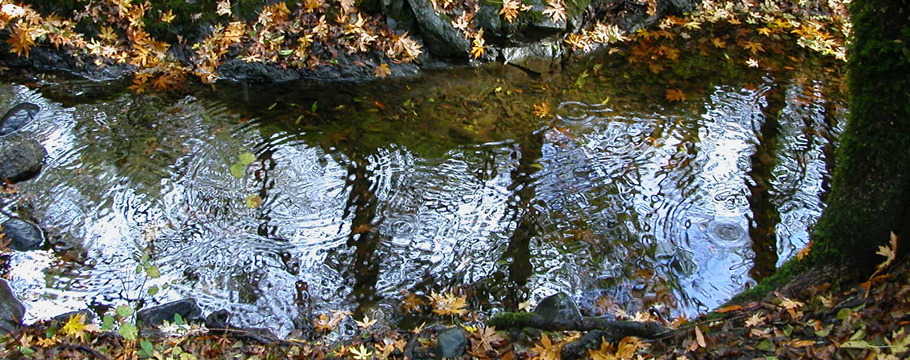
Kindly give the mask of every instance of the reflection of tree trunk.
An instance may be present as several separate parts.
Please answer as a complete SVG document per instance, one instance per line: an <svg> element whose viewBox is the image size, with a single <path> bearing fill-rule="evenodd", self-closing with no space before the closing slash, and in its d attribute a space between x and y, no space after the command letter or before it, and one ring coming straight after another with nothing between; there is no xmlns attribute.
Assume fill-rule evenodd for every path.
<svg viewBox="0 0 910 360"><path fill-rule="evenodd" d="M531 134L525 141L520 143L520 157L518 165L511 175L512 182L509 188L513 193L512 197L515 201L509 203L512 207L513 220L517 220L517 225L510 238L508 246L501 258L508 264L508 279L511 283L520 287L525 285L532 273L533 269L531 264L530 241L537 231L536 211L530 206L536 196L533 175L539 169L533 165L541 158L544 132L539 131ZM516 299L515 287L509 287L511 293L509 298Z"/></svg>
<svg viewBox="0 0 910 360"><path fill-rule="evenodd" d="M380 270L380 264L377 258L376 250L381 240L380 235L372 230L375 225L378 200L374 194L373 173L367 169L368 161L359 158L355 155L348 166L348 177L345 184L350 190L348 199L346 203L344 218L353 215L351 223L351 231L348 237L347 246L354 248L354 252L347 277L354 280L352 295L358 304L357 314L362 313L364 307L376 300L376 286Z"/></svg>
<svg viewBox="0 0 910 360"><path fill-rule="evenodd" d="M755 153L750 157L751 169L748 173L752 181L748 185L750 192L748 199L753 218L750 223L749 232L755 256L750 274L754 279L760 280L774 273L778 258L777 247L776 226L780 223L779 211L772 202L770 192L772 186L770 182L775 164L775 152L780 132L778 116L786 104L784 89L772 88L767 93L768 106L763 110L764 120L757 135L758 141Z"/></svg>
<svg viewBox="0 0 910 360"><path fill-rule="evenodd" d="M259 160L261 165L254 173L256 181L260 184L257 194L263 202L269 201L269 192L275 186L274 181L270 179L270 172L276 168L276 163L273 158L275 150L268 149L259 156ZM258 222L257 233L260 236L271 239L277 239L276 233L277 227L268 225L271 220L270 212L271 206L259 206L257 209L257 218Z"/></svg>

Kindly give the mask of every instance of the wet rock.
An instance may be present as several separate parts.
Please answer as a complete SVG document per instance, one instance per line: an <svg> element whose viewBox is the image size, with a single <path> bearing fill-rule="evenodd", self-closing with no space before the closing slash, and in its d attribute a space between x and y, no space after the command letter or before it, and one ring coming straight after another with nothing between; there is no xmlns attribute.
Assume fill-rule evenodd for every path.
<svg viewBox="0 0 910 360"><path fill-rule="evenodd" d="M466 346L468 345L468 340L461 328L456 327L443 330L437 335L436 354L436 359L441 359L446 358L450 359L459 357L464 354Z"/></svg>
<svg viewBox="0 0 910 360"><path fill-rule="evenodd" d="M18 218L12 218L0 224L5 238L10 240L9 248L18 251L27 251L39 248L44 244L45 240L44 232L34 223Z"/></svg>
<svg viewBox="0 0 910 360"><path fill-rule="evenodd" d="M95 319L96 315L92 310L86 309L81 310L68 312L53 317L50 321L61 323L65 323L72 317L78 315L82 315L87 323Z"/></svg>
<svg viewBox="0 0 910 360"><path fill-rule="evenodd" d="M0 137L14 132L31 122L40 110L40 106L30 103L19 103L7 111L0 121Z"/></svg>
<svg viewBox="0 0 910 360"><path fill-rule="evenodd" d="M22 323L22 319L25 313L25 307L17 298L9 285L5 279L0 279L0 332L5 333L12 332L20 328Z"/></svg>
<svg viewBox="0 0 910 360"><path fill-rule="evenodd" d="M47 153L45 149L38 141L27 139L16 139L4 145L2 150L0 150L0 179L12 182L18 182L27 180L32 178L39 173Z"/></svg>
<svg viewBox="0 0 910 360"><path fill-rule="evenodd" d="M248 62L237 59L233 59L227 61L217 68L218 73L223 77L230 80L243 83L267 83L286 82L296 80L300 78L300 74L298 70L282 68L276 65L257 62Z"/></svg>
<svg viewBox="0 0 910 360"><path fill-rule="evenodd" d="M231 329L230 320L233 315L228 311L224 309L221 309L210 314L205 318L204 323L207 329Z"/></svg>
<svg viewBox="0 0 910 360"><path fill-rule="evenodd" d="M532 72L539 74L547 73L559 70L561 58L564 54L560 45L554 41L544 41L523 47L503 48L502 53L505 62Z"/></svg>
<svg viewBox="0 0 910 360"><path fill-rule="evenodd" d="M164 321L173 322L175 314L179 314L187 323L200 321L202 312L195 299L190 298L180 300L141 310L137 314L137 321L149 327L162 325Z"/></svg>
<svg viewBox="0 0 910 360"><path fill-rule="evenodd" d="M413 12L415 20L424 39L425 46L434 55L442 57L464 58L468 58L471 45L470 40L466 39L461 32L453 27L450 21L437 14L432 4L429 0L407 0Z"/></svg>
<svg viewBox="0 0 910 360"><path fill-rule="evenodd" d="M582 316L575 302L565 293L558 293L542 299L533 312L541 316L548 321L580 321Z"/></svg>

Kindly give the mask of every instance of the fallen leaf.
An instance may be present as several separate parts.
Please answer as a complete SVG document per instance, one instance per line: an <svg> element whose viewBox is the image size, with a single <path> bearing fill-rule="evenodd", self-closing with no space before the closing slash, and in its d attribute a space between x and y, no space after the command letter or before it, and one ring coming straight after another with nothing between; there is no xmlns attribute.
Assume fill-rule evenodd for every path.
<svg viewBox="0 0 910 360"><path fill-rule="evenodd" d="M682 90L678 89L667 89L665 94L665 98L670 101L685 101L686 99L685 93Z"/></svg>

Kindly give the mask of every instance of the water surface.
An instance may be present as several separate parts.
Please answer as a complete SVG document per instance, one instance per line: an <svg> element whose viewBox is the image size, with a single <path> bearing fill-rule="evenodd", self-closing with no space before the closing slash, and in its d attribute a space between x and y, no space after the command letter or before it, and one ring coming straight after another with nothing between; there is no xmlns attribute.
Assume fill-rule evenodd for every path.
<svg viewBox="0 0 910 360"><path fill-rule="evenodd" d="M34 89L14 83L0 85L2 109L26 100L42 107L38 120L14 135L38 138L50 154L39 178L16 185L17 193L3 196L6 210L35 218L57 244L52 249L13 254L9 276L32 321L98 303L159 303L192 296L209 312L224 308L236 313L238 325L268 327L285 336L313 313L343 308L395 320L402 293L454 290L467 294L476 308L501 309L563 291L578 299L585 313L599 315L612 305L632 313L663 303L673 316L691 316L717 306L768 273L808 243L808 228L821 213L832 148L844 116L838 78L809 62L794 70L770 73L761 70L735 75L709 72L680 80L643 74L593 58L555 75L535 78L507 65L431 73L421 78L362 84L288 84L265 87L223 87L190 95L144 95L99 91L106 96L81 96L105 85L68 80L47 80ZM164 274L155 280L135 273L145 254ZM245 152L256 156L237 178L229 170ZM672 103L664 98L666 88L684 87L688 100ZM163 289L152 297L147 291L152 286Z"/></svg>

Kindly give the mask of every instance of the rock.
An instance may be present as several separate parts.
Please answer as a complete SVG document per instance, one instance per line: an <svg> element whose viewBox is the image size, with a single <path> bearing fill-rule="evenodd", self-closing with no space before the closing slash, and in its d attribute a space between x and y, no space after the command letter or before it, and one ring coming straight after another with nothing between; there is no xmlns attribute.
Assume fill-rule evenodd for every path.
<svg viewBox="0 0 910 360"><path fill-rule="evenodd" d="M569 296L564 293L558 293L542 299L533 312L541 316L548 321L580 321L582 316L576 304Z"/></svg>
<svg viewBox="0 0 910 360"><path fill-rule="evenodd" d="M161 325L164 321L173 322L175 314L179 314L187 323L200 321L202 310L196 303L196 299L188 298L141 310L137 314L137 321L149 327Z"/></svg>
<svg viewBox="0 0 910 360"><path fill-rule="evenodd" d="M18 330L21 326L25 311L25 307L17 298L9 285L5 279L0 279L0 330L4 334Z"/></svg>
<svg viewBox="0 0 910 360"><path fill-rule="evenodd" d="M9 248L18 251L27 251L39 248L44 244L45 240L44 232L34 223L18 218L12 218L0 224L2 227L2 232L5 236L5 238L10 240Z"/></svg>
<svg viewBox="0 0 910 360"><path fill-rule="evenodd" d="M562 48L559 44L552 41L545 41L522 47L502 48L502 54L505 62L532 72L539 74L547 73L559 70L561 58L563 54Z"/></svg>
<svg viewBox="0 0 910 360"><path fill-rule="evenodd" d="M281 68L277 65L261 63L262 62L248 62L237 59L233 59L225 62L217 68L217 72L223 77L230 80L243 83L267 83L286 82L296 80L300 78L300 74L298 70Z"/></svg>
<svg viewBox="0 0 910 360"><path fill-rule="evenodd" d="M86 309L81 310L68 312L55 316L50 320L54 322L65 323L72 317L76 315L84 315L85 323L89 323L89 322L95 319L96 315L92 310Z"/></svg>
<svg viewBox="0 0 910 360"><path fill-rule="evenodd" d="M0 180L7 180L11 182L18 182L27 180L32 178L38 174L48 153L37 140L23 139L16 139L4 145L2 150L0 150Z"/></svg>
<svg viewBox="0 0 910 360"><path fill-rule="evenodd" d="M206 317L204 322L207 329L231 329L230 320L233 315L228 311L224 309L221 309L210 314Z"/></svg>
<svg viewBox="0 0 910 360"><path fill-rule="evenodd" d="M4 136L14 132L31 122L40 110L40 106L30 103L19 103L7 111L0 121L0 136Z"/></svg>
<svg viewBox="0 0 910 360"><path fill-rule="evenodd" d="M461 32L453 26L450 21L437 14L433 6L429 0L407 0L410 6L422 35L427 49L434 55L442 57L464 58L468 58L471 47L471 41L465 38Z"/></svg>
<svg viewBox="0 0 910 360"><path fill-rule="evenodd" d="M453 328L445 329L437 335L436 354L436 359L441 359L445 358L450 359L457 358L464 354L466 346L468 345L468 340L461 328L455 327Z"/></svg>

